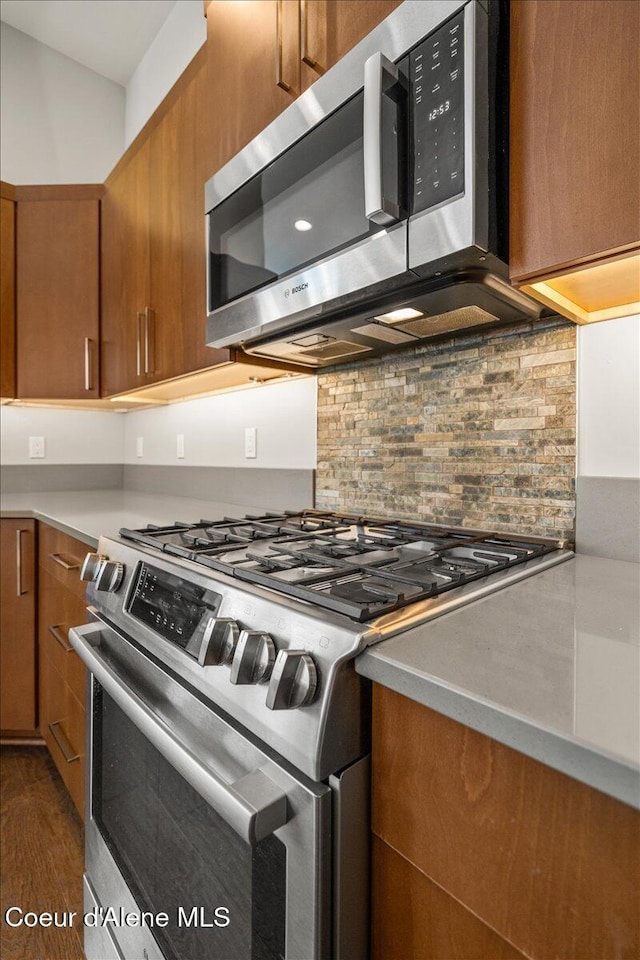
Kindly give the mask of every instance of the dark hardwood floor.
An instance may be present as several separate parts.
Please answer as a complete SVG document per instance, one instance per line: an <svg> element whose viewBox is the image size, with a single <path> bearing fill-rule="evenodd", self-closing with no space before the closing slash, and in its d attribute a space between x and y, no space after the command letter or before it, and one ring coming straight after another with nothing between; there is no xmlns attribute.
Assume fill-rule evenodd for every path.
<svg viewBox="0 0 640 960"><path fill-rule="evenodd" d="M1 960L83 960L82 933L83 826L45 747L22 747L2 746L0 750L0 813L1 825L0 846ZM13 928L5 922L5 911L12 906L20 907L24 912L77 912L73 927L60 928L37 926L29 929L23 926Z"/></svg>

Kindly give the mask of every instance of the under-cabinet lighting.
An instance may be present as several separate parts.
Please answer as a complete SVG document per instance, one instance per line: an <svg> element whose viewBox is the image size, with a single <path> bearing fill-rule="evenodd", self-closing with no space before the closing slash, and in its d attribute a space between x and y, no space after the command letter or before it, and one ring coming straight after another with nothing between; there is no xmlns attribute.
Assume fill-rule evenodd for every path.
<svg viewBox="0 0 640 960"><path fill-rule="evenodd" d="M411 308L400 308L384 314L375 316L374 319L386 323L395 323L423 317L424 313L418 310Z"/></svg>
<svg viewBox="0 0 640 960"><path fill-rule="evenodd" d="M585 324L640 314L640 253L585 268L520 287L524 291L578 324Z"/></svg>

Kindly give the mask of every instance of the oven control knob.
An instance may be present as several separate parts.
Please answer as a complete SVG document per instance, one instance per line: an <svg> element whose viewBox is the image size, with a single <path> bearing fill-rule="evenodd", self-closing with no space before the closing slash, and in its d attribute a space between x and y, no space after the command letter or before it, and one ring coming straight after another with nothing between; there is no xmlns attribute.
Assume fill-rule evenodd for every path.
<svg viewBox="0 0 640 960"><path fill-rule="evenodd" d="M84 581L96 581L101 565L107 560L106 556L96 553L88 553L83 562L80 573L80 579Z"/></svg>
<svg viewBox="0 0 640 960"><path fill-rule="evenodd" d="M312 657L304 651L287 649L279 651L271 676L268 689L266 703L267 707L273 710L288 709L304 706L310 703L314 698L317 687L317 671Z"/></svg>
<svg viewBox="0 0 640 960"><path fill-rule="evenodd" d="M239 638L240 632L238 625L233 619L211 617L208 622L202 639L198 656L198 661L201 666L220 665L230 662L233 656Z"/></svg>
<svg viewBox="0 0 640 960"><path fill-rule="evenodd" d="M271 673L275 659L275 647L272 639L269 634L259 631L253 631L243 630L240 634L233 658L230 679L233 684L255 684L268 679Z"/></svg>
<svg viewBox="0 0 640 960"><path fill-rule="evenodd" d="M124 576L124 566L121 562L105 560L102 564L98 571L95 583L98 591L112 592L117 591L121 584Z"/></svg>

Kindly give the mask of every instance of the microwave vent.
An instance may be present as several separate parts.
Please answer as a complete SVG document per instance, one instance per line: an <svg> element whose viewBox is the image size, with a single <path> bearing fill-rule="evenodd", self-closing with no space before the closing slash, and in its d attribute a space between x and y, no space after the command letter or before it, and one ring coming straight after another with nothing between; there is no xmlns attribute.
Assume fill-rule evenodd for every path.
<svg viewBox="0 0 640 960"><path fill-rule="evenodd" d="M376 323L370 323L352 328L352 333L363 335L373 339L392 344L411 343L415 338L402 330Z"/></svg>
<svg viewBox="0 0 640 960"><path fill-rule="evenodd" d="M299 355L306 358L311 358L319 360L331 360L349 356L364 352L368 352L373 348L343 340L338 340L316 348L300 350Z"/></svg>
<svg viewBox="0 0 640 960"><path fill-rule="evenodd" d="M426 337L468 327L498 322L500 318L474 305L460 308L430 317L425 317L396 325L394 329L400 329L417 337Z"/></svg>

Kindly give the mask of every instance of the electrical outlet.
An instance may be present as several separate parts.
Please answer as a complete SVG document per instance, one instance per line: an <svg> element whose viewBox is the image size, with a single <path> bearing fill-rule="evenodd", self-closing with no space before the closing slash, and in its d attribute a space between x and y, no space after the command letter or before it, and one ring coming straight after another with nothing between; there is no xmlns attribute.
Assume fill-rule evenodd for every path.
<svg viewBox="0 0 640 960"><path fill-rule="evenodd" d="M176 434L176 455L178 459L183 459L185 456L185 449L184 434Z"/></svg>
<svg viewBox="0 0 640 960"><path fill-rule="evenodd" d="M247 427L245 430L245 458L257 458L257 427Z"/></svg>
<svg viewBox="0 0 640 960"><path fill-rule="evenodd" d="M144 437L136 437L136 455L139 459L144 456Z"/></svg>
<svg viewBox="0 0 640 960"><path fill-rule="evenodd" d="M45 437L37 437L29 436L29 458L45 458Z"/></svg>

